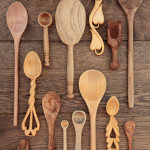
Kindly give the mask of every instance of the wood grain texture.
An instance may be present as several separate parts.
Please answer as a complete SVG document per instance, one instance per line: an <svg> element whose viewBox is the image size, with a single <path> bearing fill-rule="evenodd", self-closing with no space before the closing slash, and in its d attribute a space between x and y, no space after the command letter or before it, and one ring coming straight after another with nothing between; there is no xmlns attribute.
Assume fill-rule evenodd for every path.
<svg viewBox="0 0 150 150"><path fill-rule="evenodd" d="M82 97L79 93L78 82L80 76L85 70L92 69L96 69L103 72L107 79L107 88L98 110L97 117L97 149L106 149L105 128L108 122L109 118L106 112L106 105L109 98L114 94L119 100L120 106L120 110L116 117L119 125L120 133L120 150L128 150L128 142L124 130L124 123L129 120L133 120L136 124L136 130L134 136L133 148L136 150L149 150L150 145L149 141L150 129L150 110L149 112L150 104L150 41L150 6L149 1L144 0L141 6L135 15L134 36L134 46L135 88L135 106L132 110L128 108L127 103L127 25L126 16L116 0L103 0L103 9L105 18L105 22L99 31L98 31L105 41L105 51L101 57L96 56L90 52L89 47L91 39L91 34L88 22L83 36L80 43L74 47L75 68L74 85L74 90L75 98L69 101L66 97L66 63L67 55L66 46L61 43L57 34L54 21L49 29L51 57L51 68L49 69L43 66L42 75L37 79L36 96L36 108L41 124L40 130L34 138L25 137L24 133L21 129L21 124L25 115L28 105L29 89L30 80L24 75L23 68L24 59L28 52L33 50L37 52L43 64L44 63L43 48L43 31L37 20L39 14L44 11L51 13L54 19L56 7L61 0L41 0L43 1L35 0L30 1L26 0L18 0L23 3L27 10L29 15L29 24L26 31L23 36L20 46L19 73L20 80L19 85L19 126L15 128L12 126L13 118L13 78L14 54L12 37L6 26L6 21L5 19L7 8L14 0L1 0L0 5L1 9L0 14L1 21L0 22L0 53L0 106L0 150L16 150L18 143L21 139L27 138L30 144L29 147L32 150L47 150L48 136L48 129L42 108L42 98L45 93L49 91L53 91L57 92L61 99L61 108L55 126L55 135L54 137L56 150L63 150L63 131L60 124L63 119L68 120L70 124L67 130L68 140L68 150L74 150L75 146L75 132L71 117L73 112L78 109L85 111L87 116L87 120L83 130L82 141L82 150L90 150L90 121L87 107ZM107 20L117 19L121 20L123 25L122 32L123 41L118 52L118 56L121 60L120 69L114 72L108 68L111 61L111 49L106 42L107 36ZM94 5L94 1L82 0L82 2L86 8L87 17L88 17Z"/></svg>

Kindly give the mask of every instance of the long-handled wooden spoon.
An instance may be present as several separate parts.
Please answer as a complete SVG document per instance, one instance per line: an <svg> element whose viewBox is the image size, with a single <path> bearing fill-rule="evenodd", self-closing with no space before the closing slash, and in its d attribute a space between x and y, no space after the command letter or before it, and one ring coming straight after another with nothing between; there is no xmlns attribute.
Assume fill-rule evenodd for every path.
<svg viewBox="0 0 150 150"><path fill-rule="evenodd" d="M69 125L69 122L67 120L63 120L61 123L61 127L63 128L63 150L67 150L67 129Z"/></svg>
<svg viewBox="0 0 150 150"><path fill-rule="evenodd" d="M86 21L86 15L85 10L82 4L79 0L61 0L60 4L59 2L57 9L56 10L55 20L56 18L56 25L57 31L63 43L65 43L68 47L68 51L67 70L67 78L68 92L67 97L69 98L73 98L74 96L73 91L74 73L74 66L73 49L74 45L78 43L80 40L84 32Z"/></svg>
<svg viewBox="0 0 150 150"><path fill-rule="evenodd" d="M95 70L87 70L89 71L85 71L81 76L79 80L79 87L81 94L85 101L88 107L90 115L91 137L91 150L96 150L96 116L98 107L103 96L105 92L106 88L106 79L104 75L104 74L99 71Z"/></svg>
<svg viewBox="0 0 150 150"><path fill-rule="evenodd" d="M129 150L132 150L132 145L133 137L135 130L135 123L133 121L129 121L127 122L126 122L124 127L126 135L127 135L129 146Z"/></svg>
<svg viewBox="0 0 150 150"><path fill-rule="evenodd" d="M52 23L52 17L49 13L45 12L43 12L39 15L38 20L39 24L43 27L44 31L44 37L43 35L44 39L44 51L45 61L44 65L46 66L50 66L49 55L49 43L48 32L48 28Z"/></svg>
<svg viewBox="0 0 150 150"><path fill-rule="evenodd" d="M28 103L29 107L22 123L22 130L25 131L25 135L28 136L35 136L37 131L39 130L40 126L39 119L38 119L34 104L35 102L35 93L36 83L36 79L40 76L42 69L42 65L40 59L37 54L33 51L32 51L28 53L25 59L24 64L24 72L27 77L31 79L30 87L31 85L30 92L30 97ZM33 116L34 116L37 126L36 128L33 128ZM27 128L26 124L27 124L26 122L28 118L29 117L30 117L29 128Z"/></svg>
<svg viewBox="0 0 150 150"><path fill-rule="evenodd" d="M18 145L17 150L29 150L29 142L27 140L23 139L24 140L19 141Z"/></svg>
<svg viewBox="0 0 150 150"><path fill-rule="evenodd" d="M55 122L59 112L60 108L60 99L59 95L55 94L57 93L51 92L46 93L43 97L42 102L43 109L45 116L48 126L49 132L49 139L48 150L52 150L56 149L54 147L54 128Z"/></svg>
<svg viewBox="0 0 150 150"><path fill-rule="evenodd" d="M27 26L28 18L27 12L24 6L19 2L13 2L9 7L7 13L6 20L7 18L7 25L14 39L15 53L14 77L14 120L13 125L16 126L18 125L18 79L18 69L19 51L19 45L21 37L25 30Z"/></svg>
<svg viewBox="0 0 150 150"><path fill-rule="evenodd" d="M86 121L86 115L84 111L75 111L72 116L72 120L75 128L76 136L76 141L75 150L81 150L82 148L81 144L82 132L84 126Z"/></svg>
<svg viewBox="0 0 150 150"><path fill-rule="evenodd" d="M128 24L128 104L130 108L133 108L134 106L134 79L133 58L133 27L134 17L137 10L140 6L143 0L118 0L120 4L125 12L127 16Z"/></svg>

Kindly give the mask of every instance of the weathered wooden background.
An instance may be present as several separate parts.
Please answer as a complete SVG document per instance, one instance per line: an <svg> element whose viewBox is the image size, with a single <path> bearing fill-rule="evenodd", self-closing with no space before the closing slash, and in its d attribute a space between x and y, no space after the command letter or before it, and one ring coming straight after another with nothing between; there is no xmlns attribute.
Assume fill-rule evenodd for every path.
<svg viewBox="0 0 150 150"><path fill-rule="evenodd" d="M63 146L62 129L60 125L61 120L66 119L69 121L70 125L68 129L68 149L73 150L75 145L75 133L71 118L74 110L84 110L87 115L87 121L83 130L82 145L82 150L89 150L90 148L89 142L90 138L89 115L86 105L80 94L78 86L78 81L81 73L88 69L96 69L102 71L105 75L107 79L107 89L98 110L97 121L97 150L106 150L105 133L105 126L107 125L109 118L105 110L106 104L109 98L114 95L118 97L120 104L120 110L116 117L119 123L120 131L120 150L128 150L127 140L124 131L124 123L129 120L135 121L136 125L133 148L135 150L150 150L150 69L150 0L144 0L135 17L134 32L134 57L135 91L135 105L134 109L129 109L127 105L127 23L125 14L119 5L117 0L104 0L103 8L105 17L105 24L98 30L105 42L105 53L101 56L97 56L89 50L91 35L88 23L88 18L94 4L94 0L82 0L82 2L85 7L87 15L87 26L83 37L79 44L76 45L74 49L75 69L75 81L74 88L75 98L71 100L66 98L66 64L67 48L60 40L57 34L55 26L55 11L60 0L18 0L23 3L27 10L29 15L29 21L27 29L23 35L20 47L19 72L19 127L13 127L13 101L14 57L14 47L12 37L6 25L6 14L8 6L15 0L1 0L0 3L0 150L16 150L18 141L24 138L29 140L31 150L46 150L48 141L48 130L41 104L42 96L48 91L55 91L61 96L61 109L55 127L55 142L56 150L62 150ZM50 44L51 68L43 68L42 75L37 79L36 98L36 108L41 125L40 131L37 134L37 136L31 138L25 137L21 129L21 123L24 117L28 107L29 89L30 80L24 75L23 68L24 59L29 51L36 51L40 57L43 64L44 60L43 53L42 29L39 25L37 19L38 15L43 11L47 11L52 14L54 20L52 25L49 29ZM107 21L112 19L118 19L122 21L123 27L123 41L119 49L118 53L121 66L118 71L112 71L108 68L111 60L111 50L106 41L106 27Z"/></svg>

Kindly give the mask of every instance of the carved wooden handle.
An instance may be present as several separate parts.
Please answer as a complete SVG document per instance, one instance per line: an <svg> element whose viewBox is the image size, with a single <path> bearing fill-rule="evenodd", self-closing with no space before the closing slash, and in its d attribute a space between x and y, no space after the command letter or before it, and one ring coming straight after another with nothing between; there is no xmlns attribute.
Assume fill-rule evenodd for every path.
<svg viewBox="0 0 150 150"><path fill-rule="evenodd" d="M44 27L44 52L45 60L45 64L43 65L47 66L50 66L49 55L49 44L48 31L48 27Z"/></svg>

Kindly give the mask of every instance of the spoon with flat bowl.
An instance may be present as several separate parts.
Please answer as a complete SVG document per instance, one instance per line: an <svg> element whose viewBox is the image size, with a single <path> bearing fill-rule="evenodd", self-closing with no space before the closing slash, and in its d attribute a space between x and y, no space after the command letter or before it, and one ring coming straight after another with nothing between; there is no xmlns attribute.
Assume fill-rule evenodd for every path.
<svg viewBox="0 0 150 150"><path fill-rule="evenodd" d="M81 145L82 131L86 121L86 115L84 111L75 111L72 116L72 120L75 128L76 136L76 141L75 150L81 150L82 145L81 147Z"/></svg>
<svg viewBox="0 0 150 150"><path fill-rule="evenodd" d="M96 116L98 107L105 92L106 88L106 79L104 75L104 74L99 71L95 70L87 70L80 76L79 83L79 87L81 94L85 101L87 105L89 111L90 117L90 125L91 141L90 139L91 145L91 150L96 150Z"/></svg>

